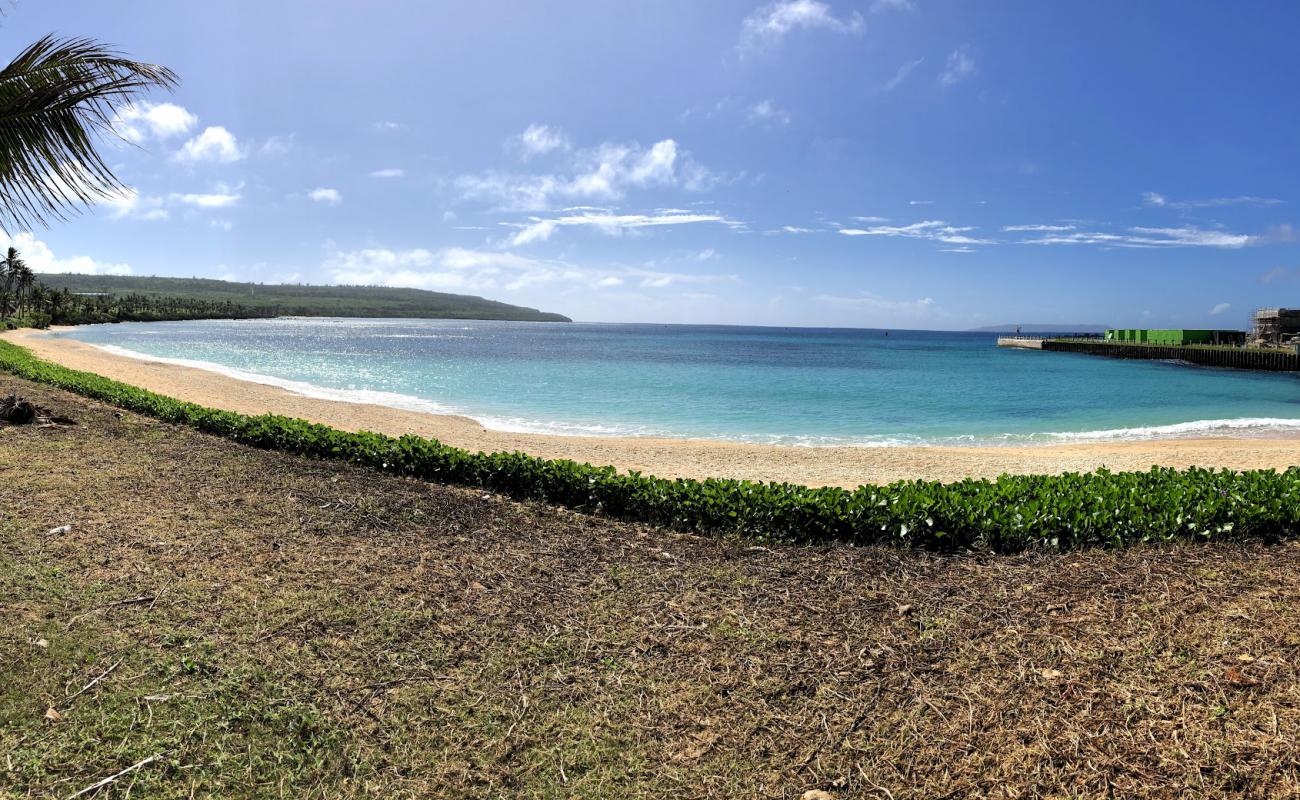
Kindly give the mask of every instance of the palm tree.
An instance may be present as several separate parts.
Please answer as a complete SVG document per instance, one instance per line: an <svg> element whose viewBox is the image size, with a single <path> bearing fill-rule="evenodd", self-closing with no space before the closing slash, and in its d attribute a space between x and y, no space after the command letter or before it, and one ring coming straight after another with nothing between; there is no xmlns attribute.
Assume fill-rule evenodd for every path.
<svg viewBox="0 0 1300 800"><path fill-rule="evenodd" d="M9 233L65 218L68 214L125 188L96 149L100 135L112 133L116 113L136 96L155 87L174 89L178 78L166 67L130 60L105 45L88 38L58 39L50 34L27 48L0 72L0 228Z"/></svg>
<svg viewBox="0 0 1300 800"><path fill-rule="evenodd" d="M29 297L36 282L34 272L21 260L15 264L11 263L9 270L13 276L13 284L17 300L16 305L19 313L26 305L24 301Z"/></svg>
<svg viewBox="0 0 1300 800"><path fill-rule="evenodd" d="M26 269L25 264L21 259L16 248L9 246L4 259L0 259L0 318L7 316L9 309L9 302L14 282L17 277L17 269L21 268Z"/></svg>

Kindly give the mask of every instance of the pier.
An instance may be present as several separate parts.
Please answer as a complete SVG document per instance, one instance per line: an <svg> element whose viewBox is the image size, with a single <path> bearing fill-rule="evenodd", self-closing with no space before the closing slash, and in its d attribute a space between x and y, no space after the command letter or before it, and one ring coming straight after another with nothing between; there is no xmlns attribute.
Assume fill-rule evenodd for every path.
<svg viewBox="0 0 1300 800"><path fill-rule="evenodd" d="M1300 355L1293 349L1197 345L1147 344L1096 339L1017 337L998 337L998 347L1004 347L1087 354L1113 358L1160 360L1175 360L1203 366L1269 371L1300 371Z"/></svg>

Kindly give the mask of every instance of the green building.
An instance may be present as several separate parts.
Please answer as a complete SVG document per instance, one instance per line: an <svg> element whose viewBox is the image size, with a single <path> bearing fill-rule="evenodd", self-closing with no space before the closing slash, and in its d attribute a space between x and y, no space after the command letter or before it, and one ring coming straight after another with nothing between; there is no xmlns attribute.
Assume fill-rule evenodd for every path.
<svg viewBox="0 0 1300 800"><path fill-rule="evenodd" d="M1245 335L1244 331L1201 329L1107 329L1104 340L1109 341L1165 346L1175 345L1177 346L1199 344L1204 345L1223 345L1240 346L1245 344Z"/></svg>

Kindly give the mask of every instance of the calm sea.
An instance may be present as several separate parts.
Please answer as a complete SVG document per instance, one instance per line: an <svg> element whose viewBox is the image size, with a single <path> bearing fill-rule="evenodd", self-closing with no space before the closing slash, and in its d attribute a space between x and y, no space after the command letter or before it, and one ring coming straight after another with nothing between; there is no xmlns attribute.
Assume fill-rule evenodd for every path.
<svg viewBox="0 0 1300 800"><path fill-rule="evenodd" d="M189 364L281 386L311 396L467 415L490 428L560 434L695 437L806 445L995 444L1132 439L1220 434L1250 436L1300 430L1300 379L1287 375L1197 368L1178 364L999 349L992 334L934 332L673 325L521 323L433 320L287 319L86 326L64 334L120 353Z"/></svg>

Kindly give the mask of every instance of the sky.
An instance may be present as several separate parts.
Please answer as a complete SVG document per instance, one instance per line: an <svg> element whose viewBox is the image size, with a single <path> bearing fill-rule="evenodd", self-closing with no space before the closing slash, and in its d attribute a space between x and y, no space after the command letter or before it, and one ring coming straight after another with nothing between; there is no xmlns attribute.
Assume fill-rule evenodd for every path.
<svg viewBox="0 0 1300 800"><path fill-rule="evenodd" d="M147 96L122 113L106 157L131 189L66 222L9 236L36 270L215 277L237 280L406 286L478 295L594 321L959 329L1005 323L1088 323L1130 327L1245 327L1255 306L1300 306L1300 104L1295 103L1300 5L1286 2L945 2L941 0L696 0L492 2L286 0L205 4L134 0L44 3L17 0L0 21L6 59L44 33L93 37L179 73L179 89Z"/></svg>

